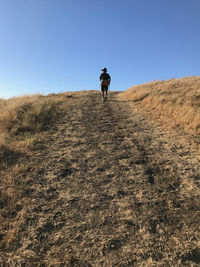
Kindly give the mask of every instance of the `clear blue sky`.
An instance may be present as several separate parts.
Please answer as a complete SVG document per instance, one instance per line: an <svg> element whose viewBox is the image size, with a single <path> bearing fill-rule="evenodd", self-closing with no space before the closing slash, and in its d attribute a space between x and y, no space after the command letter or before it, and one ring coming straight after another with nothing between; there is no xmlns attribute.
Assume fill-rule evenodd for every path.
<svg viewBox="0 0 200 267"><path fill-rule="evenodd" d="M124 90L133 85L159 79L164 80L187 76L200 75L200 0L0 0L0 97L9 97L18 95L40 93L45 94L56 92L99 89L99 76L102 68L106 66L112 78L111 90Z"/></svg>

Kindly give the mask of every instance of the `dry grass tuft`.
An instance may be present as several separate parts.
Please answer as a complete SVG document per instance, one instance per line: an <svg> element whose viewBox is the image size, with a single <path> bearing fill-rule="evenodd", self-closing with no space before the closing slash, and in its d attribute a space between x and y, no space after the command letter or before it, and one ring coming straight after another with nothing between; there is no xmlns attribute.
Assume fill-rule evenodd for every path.
<svg viewBox="0 0 200 267"><path fill-rule="evenodd" d="M179 79L171 79L167 81L156 81L137 86L132 87L119 96L127 100L131 100L152 111L156 114L165 125L172 127L178 127L182 128L186 131L196 136L200 134L200 77L199 76L195 77L190 77Z"/></svg>
<svg viewBox="0 0 200 267"><path fill-rule="evenodd" d="M49 129L57 117L60 110L58 105L58 101L54 100L50 98L39 95L33 96L27 96L15 98L10 99L6 101L2 101L0 104L0 110L1 114L0 121L0 126L1 132L8 135L12 137L29 135Z"/></svg>

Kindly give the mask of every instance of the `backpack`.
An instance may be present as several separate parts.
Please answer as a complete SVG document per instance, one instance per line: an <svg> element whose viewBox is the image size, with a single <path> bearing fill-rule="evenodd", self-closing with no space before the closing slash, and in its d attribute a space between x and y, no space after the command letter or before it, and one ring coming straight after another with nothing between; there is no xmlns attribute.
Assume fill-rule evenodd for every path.
<svg viewBox="0 0 200 267"><path fill-rule="evenodd" d="M101 85L106 86L110 85L110 81L107 81L111 78L110 77L107 73L103 73L101 76Z"/></svg>
<svg viewBox="0 0 200 267"><path fill-rule="evenodd" d="M109 81L101 80L101 85L106 86L110 85L110 82Z"/></svg>

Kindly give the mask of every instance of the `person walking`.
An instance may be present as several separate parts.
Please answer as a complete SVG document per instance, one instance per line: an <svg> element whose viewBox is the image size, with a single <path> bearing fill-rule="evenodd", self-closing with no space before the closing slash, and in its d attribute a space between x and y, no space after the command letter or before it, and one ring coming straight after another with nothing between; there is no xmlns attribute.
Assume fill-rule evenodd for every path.
<svg viewBox="0 0 200 267"><path fill-rule="evenodd" d="M101 89L102 97L102 101L103 101L107 98L108 92L108 86L110 85L111 79L110 75L107 72L107 68L104 68L100 71L104 72L100 75Z"/></svg>

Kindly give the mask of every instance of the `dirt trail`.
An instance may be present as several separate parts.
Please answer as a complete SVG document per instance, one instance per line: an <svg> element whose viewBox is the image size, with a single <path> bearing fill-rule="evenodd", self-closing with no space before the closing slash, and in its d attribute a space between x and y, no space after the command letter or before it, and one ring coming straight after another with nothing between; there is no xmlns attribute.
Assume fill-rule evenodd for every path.
<svg viewBox="0 0 200 267"><path fill-rule="evenodd" d="M26 221L22 225L15 242L1 254L7 264L18 266L34 266L68 266L184 266L199 266L200 260L200 254L197 245L199 239L198 228L199 188L200 172L198 168L200 160L200 154L196 151L191 149L185 138L180 138L180 133L169 133L160 126L152 123L142 114L130 110L128 104L117 98L117 93L113 93L110 101L102 103L99 95L96 91L83 94L72 94L70 104L66 110L66 114L62 121L49 131L46 148L38 152L34 161L37 166L27 181L28 188L23 194L31 200L27 207ZM187 253L183 254L183 248Z"/></svg>

